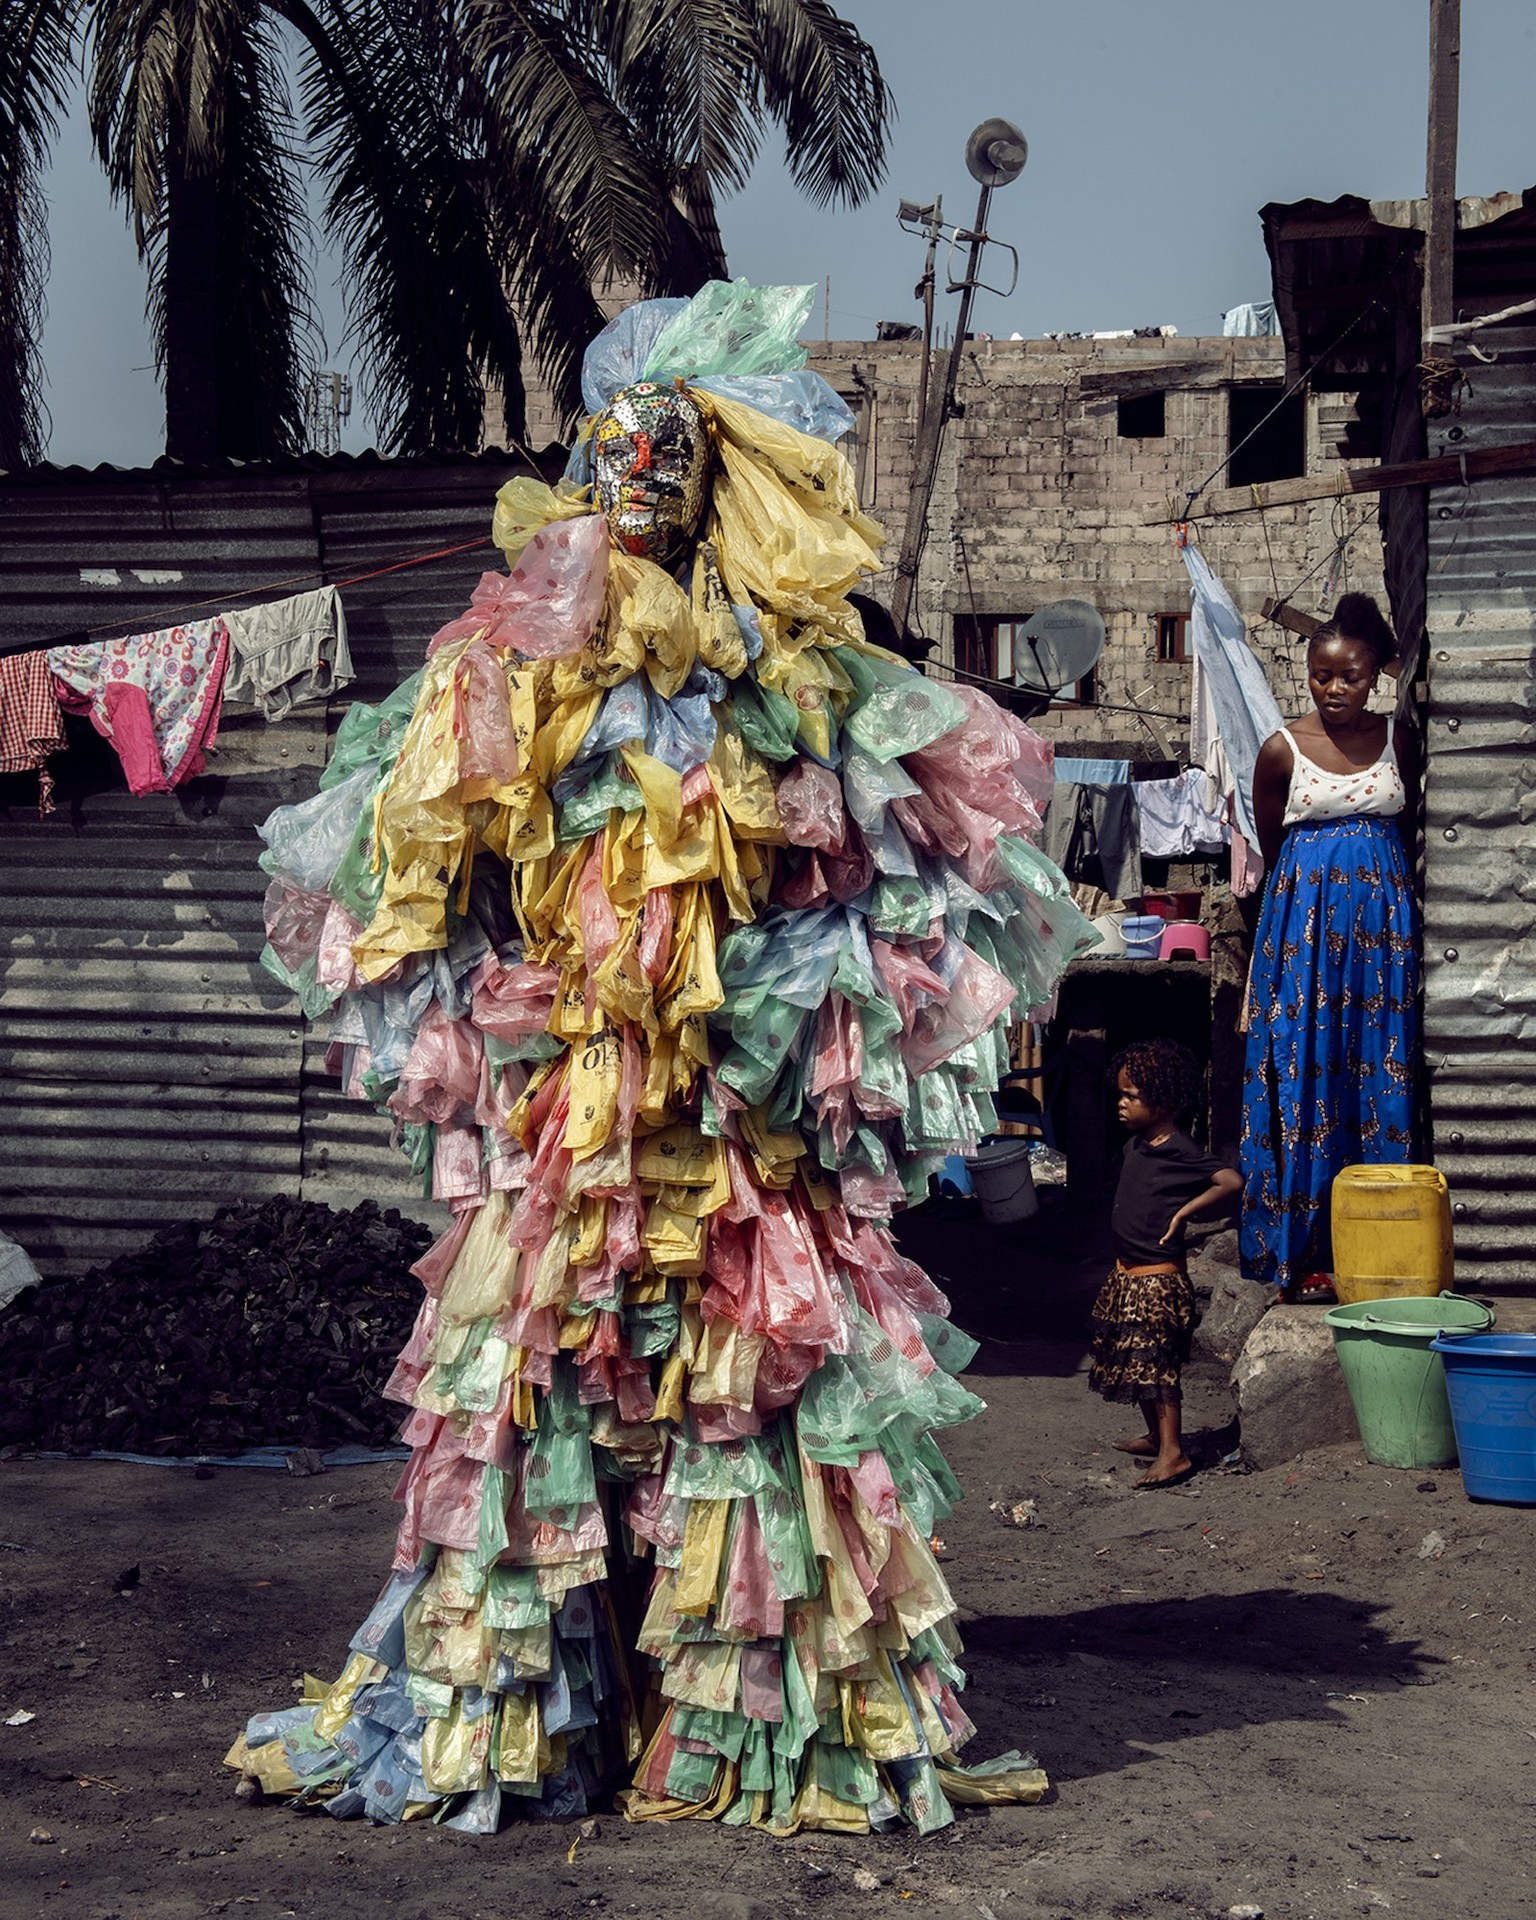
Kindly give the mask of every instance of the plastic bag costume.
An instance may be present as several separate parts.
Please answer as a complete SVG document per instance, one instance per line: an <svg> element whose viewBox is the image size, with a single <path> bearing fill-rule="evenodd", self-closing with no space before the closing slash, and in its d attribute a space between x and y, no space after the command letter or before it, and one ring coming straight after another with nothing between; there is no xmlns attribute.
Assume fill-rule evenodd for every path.
<svg viewBox="0 0 1536 1920"><path fill-rule="evenodd" d="M331 1813L492 1829L508 1811L570 1815L625 1782L631 1818L713 1817L776 1829L946 1824L952 1799L1037 1798L1045 1780L1012 1757L966 1772L954 1758L968 1734L952 1602L929 1539L959 1491L933 1436L981 1407L955 1378L974 1350L923 1273L896 1250L887 1222L943 1161L993 1125L991 1093L1008 1064L1001 1016L1043 1002L1086 931L1058 872L1031 846L1051 780L1050 748L979 692L932 681L867 641L846 595L877 563L878 529L860 514L838 438L851 418L794 344L812 291L713 284L691 301L647 301L620 316L588 350L583 393L593 413L560 489L520 478L498 495L493 532L509 563L433 641L422 670L379 708L352 707L317 796L267 821L269 966L333 1022L333 1058L351 1092L378 1102L454 1223L417 1268L427 1297L386 1392L410 1407L396 1566L335 1685L251 1723L229 1758L273 1792L326 1800Z"/></svg>

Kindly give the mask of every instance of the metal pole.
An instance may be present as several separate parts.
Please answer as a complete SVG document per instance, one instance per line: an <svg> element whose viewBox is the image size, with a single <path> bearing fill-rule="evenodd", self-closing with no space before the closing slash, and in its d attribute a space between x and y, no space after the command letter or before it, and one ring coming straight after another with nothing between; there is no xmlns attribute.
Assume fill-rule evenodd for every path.
<svg viewBox="0 0 1536 1920"><path fill-rule="evenodd" d="M927 514L934 487L945 428L955 406L958 379L985 238L985 230L992 188L983 184L970 242L959 313L941 394L930 403L925 380L921 400L923 409L906 523L896 565L897 574L890 612L898 635L904 643L908 637L910 611L926 532Z"/></svg>

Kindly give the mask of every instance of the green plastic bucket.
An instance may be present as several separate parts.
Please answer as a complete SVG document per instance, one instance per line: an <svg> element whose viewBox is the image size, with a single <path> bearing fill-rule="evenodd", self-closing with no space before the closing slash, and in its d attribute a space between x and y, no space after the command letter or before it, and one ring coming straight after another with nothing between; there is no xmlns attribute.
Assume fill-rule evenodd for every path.
<svg viewBox="0 0 1536 1920"><path fill-rule="evenodd" d="M1352 1400L1367 1458L1375 1464L1400 1468L1441 1467L1456 1463L1457 1451L1442 1363L1430 1344L1442 1331L1484 1332L1495 1323L1492 1310L1475 1301L1444 1293L1436 1297L1400 1297L1334 1306L1325 1315Z"/></svg>

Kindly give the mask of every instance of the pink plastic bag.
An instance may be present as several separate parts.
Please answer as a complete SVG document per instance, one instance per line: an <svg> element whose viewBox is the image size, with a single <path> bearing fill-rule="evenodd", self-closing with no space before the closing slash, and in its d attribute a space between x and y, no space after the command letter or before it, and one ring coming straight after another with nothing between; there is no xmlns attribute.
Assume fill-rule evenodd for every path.
<svg viewBox="0 0 1536 1920"><path fill-rule="evenodd" d="M998 884L994 846L999 831L1035 837L1039 833L1053 778L1054 749L977 688L962 686L952 689L968 710L966 721L919 752L907 756L904 763L924 789L923 796L892 802L898 818L906 825L909 814L942 843L946 852L962 859L970 884L985 889Z"/></svg>
<svg viewBox="0 0 1536 1920"><path fill-rule="evenodd" d="M460 780L467 782L477 780L499 785L510 784L518 775L520 763L514 734L507 673L491 647L481 644L470 647L462 657L455 679L454 731L458 746Z"/></svg>
<svg viewBox="0 0 1536 1920"><path fill-rule="evenodd" d="M910 1035L901 1044L909 1072L915 1077L930 1070L990 1028L1013 999L1015 990L1005 977L972 950L961 945L961 961L950 983L948 1000L925 1007L917 1015Z"/></svg>
<svg viewBox="0 0 1536 1920"><path fill-rule="evenodd" d="M483 1162L481 1133L478 1126L439 1125L434 1136L433 1171L433 1199L446 1204L466 1203L477 1206L489 1193L489 1182Z"/></svg>
<svg viewBox="0 0 1536 1920"><path fill-rule="evenodd" d="M295 972L316 953L319 947L330 901L329 893L302 891L286 879L274 878L267 888L264 905L267 938L274 951L290 971Z"/></svg>
<svg viewBox="0 0 1536 1920"><path fill-rule="evenodd" d="M340 903L333 900L324 922L316 956L316 978L319 985L340 993L356 990L365 984L355 965L352 948L365 929Z"/></svg>
<svg viewBox="0 0 1536 1920"><path fill-rule="evenodd" d="M472 977L472 1021L477 1029L509 1044L546 1030L560 978L555 968L525 962L508 967L492 955L482 962Z"/></svg>
<svg viewBox="0 0 1536 1920"><path fill-rule="evenodd" d="M803 757L777 784L778 809L790 843L834 854L843 849L847 826L842 789L835 772Z"/></svg>
<svg viewBox="0 0 1536 1920"><path fill-rule="evenodd" d="M388 1101L390 1110L403 1120L418 1124L473 1125L480 1093L483 1043L479 1033L467 1020L451 1021L434 999L423 1018L396 1089Z"/></svg>
<svg viewBox="0 0 1536 1920"><path fill-rule="evenodd" d="M555 522L531 536L509 577L487 572L476 589L470 610L436 634L431 649L482 630L488 645L513 648L527 657L545 659L576 653L592 635L602 608L608 573L609 549L607 522L600 514Z"/></svg>

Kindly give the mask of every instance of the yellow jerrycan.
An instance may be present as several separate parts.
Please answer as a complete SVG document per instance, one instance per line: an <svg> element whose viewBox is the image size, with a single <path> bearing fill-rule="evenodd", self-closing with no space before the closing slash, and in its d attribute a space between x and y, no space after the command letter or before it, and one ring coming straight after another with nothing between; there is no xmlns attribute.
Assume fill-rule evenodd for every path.
<svg viewBox="0 0 1536 1920"><path fill-rule="evenodd" d="M1331 1211L1335 1290L1340 1304L1405 1296L1432 1296L1453 1286L1454 1262L1449 1196L1446 1178L1433 1166L1406 1164L1360 1164L1344 1167L1332 1182Z"/></svg>

